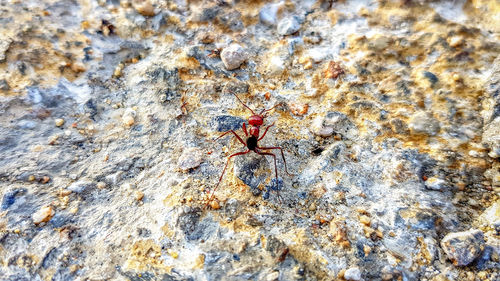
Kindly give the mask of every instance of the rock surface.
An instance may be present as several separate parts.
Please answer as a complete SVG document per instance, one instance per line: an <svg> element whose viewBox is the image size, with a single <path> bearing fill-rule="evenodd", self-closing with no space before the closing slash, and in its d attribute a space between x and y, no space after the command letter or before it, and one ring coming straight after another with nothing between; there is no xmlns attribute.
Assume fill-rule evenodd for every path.
<svg viewBox="0 0 500 281"><path fill-rule="evenodd" d="M1 1L0 20L0 280L335 280L499 280L500 226L499 202L500 178L498 127L500 111L500 27L496 0L468 1L221 1L201 0L73 1ZM264 118L257 145L270 148L262 156L253 151L231 158L216 190L229 155L246 151L250 116L260 114Z"/></svg>

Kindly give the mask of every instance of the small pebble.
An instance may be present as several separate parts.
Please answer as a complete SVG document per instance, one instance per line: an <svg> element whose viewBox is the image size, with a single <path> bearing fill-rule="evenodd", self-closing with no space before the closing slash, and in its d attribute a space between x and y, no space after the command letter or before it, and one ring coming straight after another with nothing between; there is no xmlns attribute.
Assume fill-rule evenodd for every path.
<svg viewBox="0 0 500 281"><path fill-rule="evenodd" d="M48 140L48 144L50 145L54 145L58 143L59 135L52 135L54 136L50 136Z"/></svg>
<svg viewBox="0 0 500 281"><path fill-rule="evenodd" d="M311 58L307 56L302 56L304 57L300 57L298 61L299 63L303 64L303 69L306 70L311 69L313 66L313 62Z"/></svg>
<svg viewBox="0 0 500 281"><path fill-rule="evenodd" d="M87 188L91 187L93 183L89 181L80 180L78 181L73 183L69 186L66 188L69 190L76 193L80 193L84 192Z"/></svg>
<svg viewBox="0 0 500 281"><path fill-rule="evenodd" d="M211 208L215 210L220 209L220 205L218 201L219 200L212 200L209 204Z"/></svg>
<svg viewBox="0 0 500 281"><path fill-rule="evenodd" d="M371 253L372 249L371 247L365 244L364 246L363 244L363 250L365 254L365 256L367 256Z"/></svg>
<svg viewBox="0 0 500 281"><path fill-rule="evenodd" d="M481 253L485 243L484 238L483 232L481 230L471 229L472 230L461 232L449 233L443 238L441 242L441 246L445 253L455 266L465 266L473 262Z"/></svg>
<svg viewBox="0 0 500 281"><path fill-rule="evenodd" d="M387 49L391 42L391 40L390 38L383 35L377 35L370 39L368 46L371 50L379 52Z"/></svg>
<svg viewBox="0 0 500 281"><path fill-rule="evenodd" d="M137 201L141 201L144 197L144 193L141 191L136 191L135 194L135 198Z"/></svg>
<svg viewBox="0 0 500 281"><path fill-rule="evenodd" d="M41 180L41 183L44 184L48 183L50 181L50 177L46 176L43 176Z"/></svg>
<svg viewBox="0 0 500 281"><path fill-rule="evenodd" d="M135 121L136 111L131 108L127 108L125 111L125 112L122 117L122 123L126 126L130 127L134 125Z"/></svg>
<svg viewBox="0 0 500 281"><path fill-rule="evenodd" d="M347 269L344 274L344 279L349 280L354 280L358 281L361 280L361 272L359 268L357 267L352 267L348 269Z"/></svg>
<svg viewBox="0 0 500 281"><path fill-rule="evenodd" d="M451 45L449 46L454 48L458 47L464 43L464 40L462 36L453 36L449 38L448 39L448 44Z"/></svg>
<svg viewBox="0 0 500 281"><path fill-rule="evenodd" d="M140 3L137 3L134 7L138 13L139 13L144 16L154 16L155 14L154 8L150 1L149 0L145 0Z"/></svg>
<svg viewBox="0 0 500 281"><path fill-rule="evenodd" d="M340 75L344 73L344 71L340 65L336 62L334 61L330 61L327 66L323 71L323 74L324 78L329 79L334 79L338 77Z"/></svg>
<svg viewBox="0 0 500 281"><path fill-rule="evenodd" d="M280 9L283 5L282 1L279 3L271 4L267 4L263 6L259 12L259 16L260 22L266 25L275 25L277 21L277 15Z"/></svg>
<svg viewBox="0 0 500 281"><path fill-rule="evenodd" d="M269 61L269 62L267 66L267 70L270 75L278 75L282 74L286 67L285 66L285 60L280 56L273 56Z"/></svg>
<svg viewBox="0 0 500 281"><path fill-rule="evenodd" d="M96 186L98 189L102 189L106 188L106 183L104 182L98 182Z"/></svg>
<svg viewBox="0 0 500 281"><path fill-rule="evenodd" d="M122 76L122 72L124 67L123 63L121 63L117 65L113 73L113 77L118 78Z"/></svg>
<svg viewBox="0 0 500 281"><path fill-rule="evenodd" d="M363 224L367 226L370 226L371 222L371 220L368 216L364 215L362 215L361 217L360 215L359 221Z"/></svg>
<svg viewBox="0 0 500 281"><path fill-rule="evenodd" d="M80 62L75 62L71 64L71 70L77 73L86 71L86 68L84 64Z"/></svg>
<svg viewBox="0 0 500 281"><path fill-rule="evenodd" d="M442 179L435 177L429 177L425 182L425 187L430 190L443 191L446 187L446 181Z"/></svg>
<svg viewBox="0 0 500 281"><path fill-rule="evenodd" d="M315 211L316 209L316 205L317 204L313 203L309 205L309 211Z"/></svg>
<svg viewBox="0 0 500 281"><path fill-rule="evenodd" d="M57 118L56 120L55 118L55 125L58 127L60 127L64 125L65 121L65 120L61 118Z"/></svg>
<svg viewBox="0 0 500 281"><path fill-rule="evenodd" d="M410 118L409 125L410 130L415 134L425 134L431 136L436 135L440 130L440 124L438 120L437 120L429 114L425 112L421 111L421 112L416 113Z"/></svg>
<svg viewBox="0 0 500 281"><path fill-rule="evenodd" d="M324 118L318 117L314 119L310 127L311 131L316 135L322 137L327 137L332 135L334 131L332 127L324 126L323 125L323 119Z"/></svg>
<svg viewBox="0 0 500 281"><path fill-rule="evenodd" d="M297 116L301 116L305 115L308 111L309 105L307 104L292 101L288 103L289 108L292 113L293 114Z"/></svg>
<svg viewBox="0 0 500 281"><path fill-rule="evenodd" d="M241 45L234 43L229 46L223 49L223 50L220 55L223 62L227 70L233 70L239 67L240 67L240 65L246 61L248 56L245 50Z"/></svg>
<svg viewBox="0 0 500 281"><path fill-rule="evenodd" d="M179 157L177 165L181 170L186 171L193 169L197 167L201 164L202 158L202 153L200 149L196 148L187 148L187 150L186 148L180 157Z"/></svg>
<svg viewBox="0 0 500 281"><path fill-rule="evenodd" d="M54 213L54 211L52 207L50 206L45 206L32 215L33 222L38 225L39 224L43 222L47 222L53 217Z"/></svg>
<svg viewBox="0 0 500 281"><path fill-rule="evenodd" d="M301 25L296 17L287 17L279 21L277 28L278 33L281 35L290 35L296 32L300 29Z"/></svg>

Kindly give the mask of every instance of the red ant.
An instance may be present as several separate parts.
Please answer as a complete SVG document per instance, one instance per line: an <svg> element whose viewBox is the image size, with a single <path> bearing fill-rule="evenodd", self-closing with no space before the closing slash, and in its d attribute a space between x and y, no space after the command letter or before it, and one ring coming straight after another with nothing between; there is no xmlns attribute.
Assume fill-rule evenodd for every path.
<svg viewBox="0 0 500 281"><path fill-rule="evenodd" d="M212 195L207 202L206 207L212 201L215 195L215 192L221 182L223 176L231 158L235 156L247 154L251 151L261 155L268 155L273 157L274 161L276 180L276 185L279 185L276 161L276 155L272 153L263 151L261 150L266 150L279 149L283 159L286 173L291 175L287 169L286 162L282 148L278 146L274 147L260 147L257 142L264 138L270 127L274 126L274 122L266 127L263 135L259 137L260 131L260 126L263 125L267 112L275 108L277 105L270 108L262 110L259 114L257 114L243 102L240 99L234 92L233 94L244 107L251 111L253 115L249 117L248 122L251 126L247 132L247 130L245 122L242 123L242 128L247 138L246 142L233 130L227 131L214 140L216 140L224 136L229 133L232 133L238 140L242 144L248 149L245 151L235 153L229 156L225 166L217 184L212 193ZM277 194L279 200L279 188L277 188Z"/></svg>

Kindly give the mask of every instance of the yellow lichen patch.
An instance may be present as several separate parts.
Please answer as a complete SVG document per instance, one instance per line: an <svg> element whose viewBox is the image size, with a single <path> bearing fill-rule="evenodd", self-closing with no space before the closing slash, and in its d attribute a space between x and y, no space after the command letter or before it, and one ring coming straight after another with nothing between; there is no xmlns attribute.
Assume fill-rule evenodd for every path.
<svg viewBox="0 0 500 281"><path fill-rule="evenodd" d="M175 189L173 188L171 193L165 197L165 198L163 201L164 205L170 207L174 207L180 205L182 201L183 196L182 191L177 190L177 192L174 192Z"/></svg>
<svg viewBox="0 0 500 281"><path fill-rule="evenodd" d="M483 26L487 29L491 30L497 33L500 32L500 6L497 0L472 0L470 1L466 1L464 5L464 12L468 15L470 19L474 21L478 24Z"/></svg>
<svg viewBox="0 0 500 281"><path fill-rule="evenodd" d="M326 280L327 274L328 274L322 267L318 267L318 264L325 265L329 262L320 255L312 250L312 249L308 244L309 239L307 236L305 229L301 228L294 231L294 237L289 237L295 243L288 245L289 252L294 258L308 266L310 270L314 271L319 280Z"/></svg>
<svg viewBox="0 0 500 281"><path fill-rule="evenodd" d="M202 269L204 266L205 259L205 255L201 254L197 256L193 263L192 269Z"/></svg>
<svg viewBox="0 0 500 281"><path fill-rule="evenodd" d="M41 38L33 37L25 37L20 43L18 41L11 43L7 52L5 62L0 64L0 69L5 70L0 72L0 79L5 79L9 86L9 94L21 93L27 87L32 85L35 81L40 86L48 87L56 84L60 78L64 77L70 81L75 79L85 70L85 66L81 61L84 56L83 49L87 44L87 38L82 35L73 35L72 42L78 42L79 48L72 44L67 44L62 47L57 47L50 42ZM59 39L66 40L66 36Z"/></svg>
<svg viewBox="0 0 500 281"><path fill-rule="evenodd" d="M125 264L125 268L140 271L155 269L161 272L169 273L172 267L166 266L161 258L161 246L157 245L152 239L140 240L135 242L132 246L130 254Z"/></svg>
<svg viewBox="0 0 500 281"><path fill-rule="evenodd" d="M433 256L431 254L428 249L423 237L417 237L417 240L420 246L420 250L417 255L416 257L416 261L420 266L427 265L431 264Z"/></svg>
<svg viewBox="0 0 500 281"><path fill-rule="evenodd" d="M171 238L173 238L175 234L175 231L171 229L171 227L167 224L165 224L161 229L166 237Z"/></svg>
<svg viewBox="0 0 500 281"><path fill-rule="evenodd" d="M361 36L348 36L349 47L344 51L344 59L347 59L346 67L351 72L358 75L360 82L338 83L336 90L329 89L325 92L328 102L335 102L336 110L348 115L355 123L361 135L374 133L370 122L375 122L381 127L375 140L380 141L395 137L401 140L404 148L416 148L422 153L429 153L431 157L449 162L451 167L459 167L464 164L481 168L487 167L488 163L475 155L485 151L470 143L481 143L480 136L474 135L473 130L463 129L470 140L464 143L459 139L451 139L447 130L461 119L469 118L481 110L481 104L476 101L484 95L484 77L474 74L474 70L481 70L492 64L498 50L478 32L463 27L451 22L440 20L436 13L429 13L430 8L425 5L416 5L392 2L384 2L372 13L365 13L371 25L390 26L395 19L414 21L412 28L419 32L405 38L386 34L376 34L369 37ZM439 121L441 129L436 135L414 134L406 127L412 115L423 110L433 110L428 114ZM368 85L387 97L390 102L381 102L377 96L366 90ZM450 147L461 156L454 159L448 159L442 148ZM450 117L450 106L454 107L455 115ZM385 117L381 120L380 113L383 109ZM407 65L401 64L405 60Z"/></svg>

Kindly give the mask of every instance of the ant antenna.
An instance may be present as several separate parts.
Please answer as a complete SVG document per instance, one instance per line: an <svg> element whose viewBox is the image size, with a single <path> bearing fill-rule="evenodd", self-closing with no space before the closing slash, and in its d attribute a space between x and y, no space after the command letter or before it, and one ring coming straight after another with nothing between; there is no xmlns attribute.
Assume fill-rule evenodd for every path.
<svg viewBox="0 0 500 281"><path fill-rule="evenodd" d="M260 112L259 115L261 115L266 112L270 111L279 105L280 104L275 104L275 105L268 109L265 109Z"/></svg>
<svg viewBox="0 0 500 281"><path fill-rule="evenodd" d="M239 97L234 93L232 91L232 93L238 100L241 104L252 112L252 114L256 115L255 114L254 111L241 101Z"/></svg>

